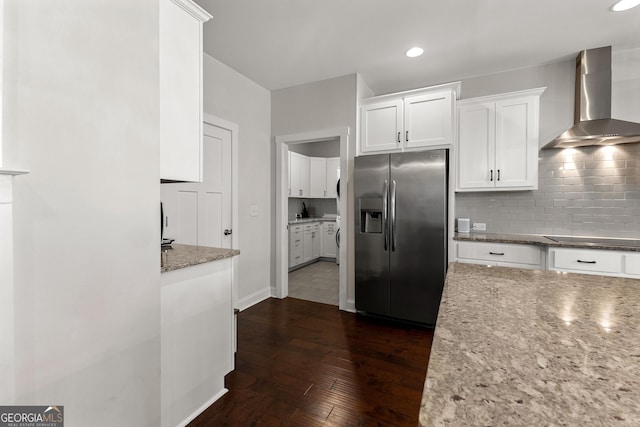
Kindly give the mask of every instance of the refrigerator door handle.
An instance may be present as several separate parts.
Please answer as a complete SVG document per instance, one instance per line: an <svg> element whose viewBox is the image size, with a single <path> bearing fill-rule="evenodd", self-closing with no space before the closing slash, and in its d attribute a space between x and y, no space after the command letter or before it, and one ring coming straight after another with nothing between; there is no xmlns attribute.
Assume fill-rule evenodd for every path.
<svg viewBox="0 0 640 427"><path fill-rule="evenodd" d="M391 228L390 226L391 234L391 250L395 252L396 248L396 183L394 179L391 182L390 208L391 214L390 213L391 219Z"/></svg>
<svg viewBox="0 0 640 427"><path fill-rule="evenodd" d="M383 199L383 207L382 211L383 217L383 222L384 244L384 250L387 251L388 247L388 180L384 180Z"/></svg>

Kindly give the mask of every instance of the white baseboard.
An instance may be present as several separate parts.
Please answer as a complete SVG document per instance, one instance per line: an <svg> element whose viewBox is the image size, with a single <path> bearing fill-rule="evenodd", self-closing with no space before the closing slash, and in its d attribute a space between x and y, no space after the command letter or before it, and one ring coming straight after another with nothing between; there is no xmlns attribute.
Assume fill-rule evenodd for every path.
<svg viewBox="0 0 640 427"><path fill-rule="evenodd" d="M185 427L198 416L203 412L210 406L228 392L228 389L224 388L209 400L205 403L193 413L180 423L179 423L177 427Z"/></svg>
<svg viewBox="0 0 640 427"><path fill-rule="evenodd" d="M237 308L242 311L262 301L271 297L271 289L269 286L268 288L255 292L245 297L237 299Z"/></svg>
<svg viewBox="0 0 640 427"><path fill-rule="evenodd" d="M356 313L355 304L355 300L353 299L347 299L346 304L346 308L345 306L344 311L350 312L352 313Z"/></svg>

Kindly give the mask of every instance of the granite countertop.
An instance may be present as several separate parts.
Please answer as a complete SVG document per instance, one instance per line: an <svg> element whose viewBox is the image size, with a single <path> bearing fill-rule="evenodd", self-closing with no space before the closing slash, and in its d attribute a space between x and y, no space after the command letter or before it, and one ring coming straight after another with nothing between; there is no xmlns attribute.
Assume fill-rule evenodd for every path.
<svg viewBox="0 0 640 427"><path fill-rule="evenodd" d="M299 224L313 222L332 221L336 221L337 217L319 217L317 218L297 218L288 219L288 224Z"/></svg>
<svg viewBox="0 0 640 427"><path fill-rule="evenodd" d="M176 244L172 244L172 249L161 249L161 272L163 273L184 268L214 261L239 255L240 251L235 249L228 249L199 246Z"/></svg>
<svg viewBox="0 0 640 427"><path fill-rule="evenodd" d="M640 426L640 302L640 280L466 264L452 263L449 267L433 341L420 413L420 426L503 425L526 426L538 425Z"/></svg>
<svg viewBox="0 0 640 427"><path fill-rule="evenodd" d="M530 244L548 247L573 248L614 250L633 251L640 251L640 240L616 238L584 237L578 237L581 241L570 242L568 241L557 241L542 235L522 234L484 233L473 232L471 233L461 233L455 232L453 239L459 241L469 241L499 243ZM561 236L569 239L577 237L571 236Z"/></svg>

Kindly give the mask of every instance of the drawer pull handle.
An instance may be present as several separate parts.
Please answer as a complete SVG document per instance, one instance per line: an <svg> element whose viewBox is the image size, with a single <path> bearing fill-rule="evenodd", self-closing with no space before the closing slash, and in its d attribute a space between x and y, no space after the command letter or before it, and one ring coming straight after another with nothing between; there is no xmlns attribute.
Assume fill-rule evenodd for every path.
<svg viewBox="0 0 640 427"><path fill-rule="evenodd" d="M489 251L490 255L495 255L502 256L505 254L502 252L490 252Z"/></svg>
<svg viewBox="0 0 640 427"><path fill-rule="evenodd" d="M587 261L578 259L577 262L579 263L592 264L596 264L596 261Z"/></svg>

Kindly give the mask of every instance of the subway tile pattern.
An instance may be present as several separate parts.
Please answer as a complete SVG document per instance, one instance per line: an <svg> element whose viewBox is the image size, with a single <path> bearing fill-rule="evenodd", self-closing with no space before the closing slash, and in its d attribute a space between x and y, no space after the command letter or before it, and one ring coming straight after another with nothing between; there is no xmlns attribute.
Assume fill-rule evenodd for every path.
<svg viewBox="0 0 640 427"><path fill-rule="evenodd" d="M455 204L457 218L470 218L472 222L487 223L487 232L498 233L521 233L640 238L640 143L601 147L588 147L558 150L543 150L539 152L539 189L534 191L456 193Z"/></svg>
<svg viewBox="0 0 640 427"><path fill-rule="evenodd" d="M318 218L328 214L337 214L337 203L336 199L314 199L288 198L288 219L296 218L296 214L300 214L303 208L302 203L304 202L307 207L310 217L314 217Z"/></svg>

